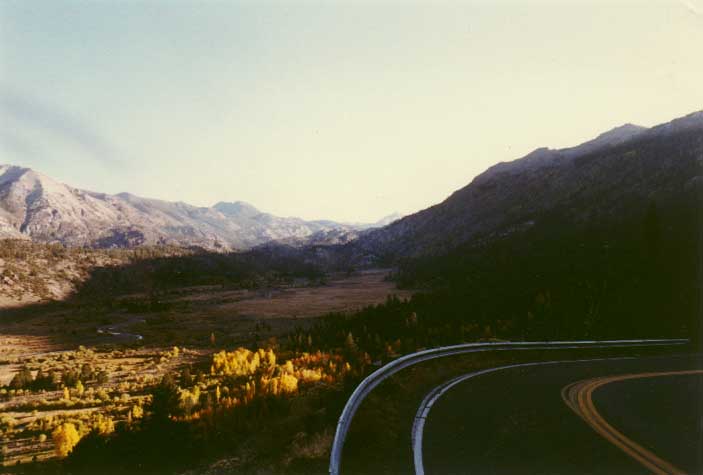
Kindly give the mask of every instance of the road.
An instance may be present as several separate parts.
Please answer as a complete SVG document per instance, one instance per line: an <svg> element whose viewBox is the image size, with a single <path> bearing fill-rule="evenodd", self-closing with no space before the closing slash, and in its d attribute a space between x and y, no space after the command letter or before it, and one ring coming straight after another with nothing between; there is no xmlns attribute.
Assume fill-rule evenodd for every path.
<svg viewBox="0 0 703 475"><path fill-rule="evenodd" d="M678 372L648 373L617 377L613 384L612 378L600 378L589 383L590 387L584 388L584 394L597 385L599 390L593 392L592 403L585 407L595 406L599 417L612 428L609 435L620 432L616 446L628 445L628 440L621 434L636 434L638 440L632 448L637 450L640 445L639 455L644 455L642 463L649 466L653 473L701 473L703 466L703 441L701 432L703 400L703 370ZM633 415L665 413L667 415L655 424L648 423L647 418L633 417ZM628 407L627 411L618 410L621 407ZM657 457L650 457L654 451ZM670 435L677 434L676 438Z"/></svg>
<svg viewBox="0 0 703 475"><path fill-rule="evenodd" d="M424 422L421 455L424 472L428 474L528 474L592 474L703 473L702 453L703 441L703 377L700 373L674 374L669 373L702 369L700 356L690 357L662 357L525 366L491 372L457 383L435 401ZM587 422L597 419L596 415L613 429L610 439ZM624 436L642 450L635 458L622 448L627 446L616 433ZM649 373L649 377L613 377ZM640 459L649 460L650 467Z"/></svg>
<svg viewBox="0 0 703 475"><path fill-rule="evenodd" d="M107 334L123 340L134 340L139 341L143 339L143 335L118 331L125 327L127 327L136 323L144 323L146 320L142 317L132 317L127 321L116 324L111 324L98 327L97 332L99 334Z"/></svg>

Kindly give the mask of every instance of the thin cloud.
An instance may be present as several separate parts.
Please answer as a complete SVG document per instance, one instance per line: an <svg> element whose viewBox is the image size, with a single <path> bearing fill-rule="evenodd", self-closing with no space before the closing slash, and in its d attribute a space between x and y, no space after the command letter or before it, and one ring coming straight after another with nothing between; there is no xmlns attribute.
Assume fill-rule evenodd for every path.
<svg viewBox="0 0 703 475"><path fill-rule="evenodd" d="M50 107L24 95L5 89L0 89L0 113L3 117L3 122L9 118L23 124L33 132L37 131L48 132L64 141L78 146L89 156L95 160L105 164L114 165L122 162L122 154L111 144L96 131L79 119L70 115L63 111ZM2 138L4 142L8 137L12 143L12 137L5 133ZM9 143L10 148L18 149Z"/></svg>

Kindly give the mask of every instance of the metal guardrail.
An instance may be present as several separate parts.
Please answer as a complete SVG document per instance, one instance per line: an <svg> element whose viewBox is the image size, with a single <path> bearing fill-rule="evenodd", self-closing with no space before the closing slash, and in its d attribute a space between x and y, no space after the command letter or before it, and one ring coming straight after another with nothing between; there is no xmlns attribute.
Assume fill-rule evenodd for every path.
<svg viewBox="0 0 703 475"><path fill-rule="evenodd" d="M598 348L628 348L684 345L690 342L685 339L646 339L640 340L582 341L530 342L507 342L473 343L434 348L406 355L394 360L375 371L365 378L356 388L347 402L339 419L331 451L329 471L330 475L338 475L340 471L343 447L350 424L358 408L369 393L384 380L396 373L415 364L437 358L467 353L491 351L559 349Z"/></svg>

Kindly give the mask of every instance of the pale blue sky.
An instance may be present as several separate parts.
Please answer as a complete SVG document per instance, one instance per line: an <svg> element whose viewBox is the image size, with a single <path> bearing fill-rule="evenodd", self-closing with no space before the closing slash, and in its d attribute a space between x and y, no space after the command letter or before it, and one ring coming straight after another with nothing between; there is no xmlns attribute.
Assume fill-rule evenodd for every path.
<svg viewBox="0 0 703 475"><path fill-rule="evenodd" d="M571 146L627 121L649 126L703 108L703 4L702 0L413 2L409 1L241 2L0 0L0 162L27 165L77 187L107 192L127 191L145 196L209 206L218 201L245 200L272 214L354 221L370 221L397 210L406 214L439 202L493 163L517 158L540 146Z"/></svg>

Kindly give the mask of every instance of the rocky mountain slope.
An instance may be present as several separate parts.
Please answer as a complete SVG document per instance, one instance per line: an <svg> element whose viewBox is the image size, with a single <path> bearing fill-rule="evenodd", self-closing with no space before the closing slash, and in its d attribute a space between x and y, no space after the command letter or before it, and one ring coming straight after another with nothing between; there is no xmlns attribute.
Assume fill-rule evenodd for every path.
<svg viewBox="0 0 703 475"><path fill-rule="evenodd" d="M10 165L0 165L0 238L29 238L37 242L60 243L70 246L86 246L104 248L162 244L200 247L216 250L236 250L249 248L272 241L285 241L303 245L308 237L315 236L315 241L325 241L324 236L349 235L348 240L357 237L359 231L375 225L342 224L331 221L307 221L297 218L284 218L261 212L251 205L242 202L228 203L221 202L212 207L197 207L181 202L172 202L143 198L127 193L112 195L80 190L58 182L34 170Z"/></svg>
<svg viewBox="0 0 703 475"><path fill-rule="evenodd" d="M370 231L348 246L347 250L357 262L364 262L443 254L460 245L475 245L550 222L558 222L560 226L582 226L594 223L615 222L635 214L642 214L650 202L673 209L682 202L694 203L703 184L703 110L649 129L628 124L604 133L593 140L572 148L556 150L541 148L514 162L497 164L478 176L467 186L455 192L443 202L397 221L385 227Z"/></svg>

